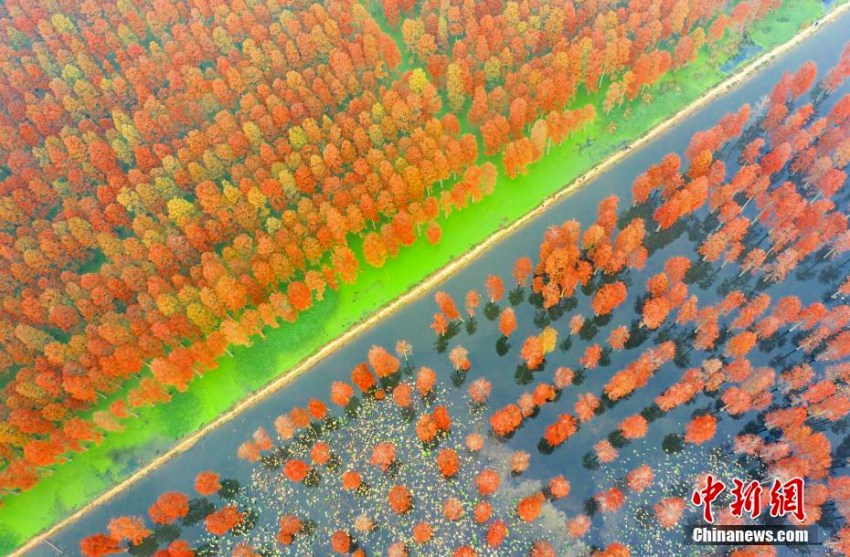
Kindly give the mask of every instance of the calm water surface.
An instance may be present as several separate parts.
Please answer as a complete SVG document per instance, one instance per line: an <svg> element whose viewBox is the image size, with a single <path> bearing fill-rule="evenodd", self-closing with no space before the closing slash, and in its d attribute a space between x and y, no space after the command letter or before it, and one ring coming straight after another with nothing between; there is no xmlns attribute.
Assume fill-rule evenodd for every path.
<svg viewBox="0 0 850 557"><path fill-rule="evenodd" d="M200 442L117 497L62 529L50 539L68 555L77 555L80 538L104 529L110 517L121 515L146 515L146 510L160 493L171 490L190 492L195 474L208 468L247 484L252 465L236 458L236 448L260 425L272 431L272 420L295 405L305 405L310 398L327 400L328 386L335 380L348 381L352 366L363 360L370 345L381 344L391 350L397 339L406 339L413 344L415 366L426 365L445 371L448 354L433 351L434 336L428 327L436 310L432 292L382 322L267 399L204 437ZM622 208L631 202L630 188L633 178L673 149L681 153L694 132L713 126L722 115L746 102L756 105L767 94L784 71L793 71L809 58L817 63L821 77L836 60L849 36L850 14L846 14L731 93L717 99L672 130L625 158L622 162L497 245L436 289L448 291L461 306L465 291L473 288L484 294L483 282L487 274L501 274L509 288L513 261L523 255L535 258L539 243L547 227L577 218L585 227L593 221L598 200L613 194L620 196ZM623 449L618 460L593 473L582 465L582 458L593 444L615 429L622 418L640 411L682 373L673 363L665 365L646 387L595 419L552 455L541 454L536 447L544 429L561 412L570 411L579 392L599 393L610 375L623 367L652 344L652 339L633 349L614 354L609 365L590 372L581 387L568 389L557 402L546 406L508 443L510 450L525 450L532 454L532 465L525 477L544 480L562 473L572 482L571 496L555 505L569 517L584 511L583 500L612 485L612 481L643 462L652 463L659 484L669 472L671 478L681 477L681 469L703 465L710 456L709 448L688 451L684 458L666 456L661 449L662 440L668 433L681 433L692 412L713 402L703 397L651 425L647 437ZM470 350L473 367L464 385L456 389L448 382L452 397L460 399L470 381L484 375L494 384L489 409L499 408L541 381L551 381L552 371L559 366L580 367L578 360L587 345L596 341L604 345L609 330L622 322L616 319L604 326L592 340L575 337L569 350L558 350L547 359L545 371L528 386L518 385L516 370L519 346L526 336L540 331L533 322L536 308L526 303L516 307L520 327L512 337L511 350L503 357L495 351L496 325L479 314L477 332L472 336L463 331L449 342L449 348L461 343ZM602 519L597 515L588 541L601 546L617 540L632 543L633 555L674 555L686 548L672 549L670 540L653 539L639 524L627 524L633 517L631 496L627 496L626 508ZM635 317L632 309L647 277L660 270L670 255L683 255L698 260L685 233L651 258L645 270L633 276L629 299L622 307L626 324ZM787 282L768 291L773 298L794 292L806 303L816 300L822 290L815 281L805 286L790 278ZM579 295L579 306L552 324L565 339L569 318L576 312L591 315L586 297ZM733 273L720 274L705 292L690 284L690 292L699 293L702 305L713 301L712 292ZM748 418L735 422L724 416L715 446L722 445L724 430L738 431ZM28 554L34 556L54 556L57 552L44 543ZM641 502L656 501L665 495L663 484ZM699 366L699 356L693 357L688 366ZM727 178L734 172L733 163L728 163ZM766 365L768 361L758 362L754 356L753 365ZM520 181L510 187L523 187Z"/></svg>

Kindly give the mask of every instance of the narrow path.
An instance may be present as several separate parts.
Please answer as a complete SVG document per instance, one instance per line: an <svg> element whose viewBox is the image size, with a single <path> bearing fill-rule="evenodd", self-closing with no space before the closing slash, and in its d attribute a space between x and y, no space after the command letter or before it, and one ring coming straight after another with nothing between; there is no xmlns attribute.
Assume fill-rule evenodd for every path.
<svg viewBox="0 0 850 557"><path fill-rule="evenodd" d="M631 155L718 98L744 83L776 59L815 35L820 30L850 11L850 1L833 9L828 15L797 34L793 39L764 53L747 64L734 75L706 92L702 97L657 125L631 144L624 146L587 172L544 200L534 209L492 235L428 277L404 294L387 304L281 376L245 398L210 423L185 438L122 482L102 494L80 509L33 538L13 552L11 556L21 556L40 547L43 551L63 554L49 539L55 533L131 487L174 457L190 449L209 432L231 420L243 411L268 397L379 322L423 295L435 286L444 281L499 242L529 223L555 203L562 200L609 170L627 156Z"/></svg>

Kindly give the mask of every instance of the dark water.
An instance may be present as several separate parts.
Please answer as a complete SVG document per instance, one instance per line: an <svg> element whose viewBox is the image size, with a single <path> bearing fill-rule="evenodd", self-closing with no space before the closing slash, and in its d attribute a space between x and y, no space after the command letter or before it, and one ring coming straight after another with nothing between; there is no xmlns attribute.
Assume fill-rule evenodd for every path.
<svg viewBox="0 0 850 557"><path fill-rule="evenodd" d="M695 550L678 545L679 530L663 535L634 523L634 505L652 503L670 494L675 486L665 484L665 478L679 480L686 471L713 466L723 467L723 462L712 462L710 445L671 458L661 451L661 442L669 433L681 433L692 412L713 402L703 397L650 425L648 436L621 449L619 460L591 472L582 465L582 457L624 417L638 412L682 373L680 368L668 363L641 391L596 418L551 455L542 455L536 447L544 429L563 411L571 412L578 393L599 393L608 378L653 344L649 340L636 348L613 354L610 364L590 372L582 386L569 388L557 402L546 406L507 443L510 450L527 450L532 456L532 465L524 477L544 480L561 473L573 484L570 496L555 506L568 517L584 511L584 501L639 464L649 461L656 473L657 488L639 499L627 495L627 504L618 514L595 516L588 542L601 546L618 540L632 544L632 555L676 555ZM80 538L105 529L109 518L121 515L143 515L159 493L171 490L191 492L192 480L199 471L213 469L224 477L236 478L248 484L253 465L236 459L236 448L260 425L272 431L275 417L313 398L327 400L328 386L335 380L348 381L351 367L364 359L370 345L381 344L391 351L397 339L408 339L414 346L414 365L431 365L445 381L448 354L433 352L434 335L428 328L436 308L430 292L321 362L316 368L217 430L118 497L61 530L50 540L70 555L77 555ZM850 14L845 14L792 52L778 60L730 94L720 98L656 140L625 158L620 164L497 245L436 289L448 291L461 306L465 291L474 288L483 294L485 276L500 273L509 289L513 260L526 254L534 259L545 229L569 219L578 219L585 227L593 221L598 200L613 194L620 196L622 209L631 204L630 186L634 177L672 150L683 150L694 132L711 127L724 114L747 102L755 106L769 92L783 71L793 71L808 59L816 61L821 77L836 60L849 36ZM504 357L495 353L496 325L479 314L477 332L472 336L463 331L449 342L449 348L461 343L470 350L473 366L462 388L454 388L447 380L448 396L458 403L472 379L485 376L494 384L489 409L499 408L541 381L550 381L556 366L581 367L578 361L586 345L596 342L604 345L610 329L622 323L617 319L602 327L594 339L587 340L574 336L569 351L557 350L549 356L545 370L529 386L519 386L515 374L521 340L540 331L533 319L537 309L526 303L516 307L519 327L512 337L512 348ZM635 317L632 309L647 277L663 269L663 264L670 255L683 255L698 260L685 234L651 258L642 273L634 274L628 301L620 308L627 322ZM818 299L822 288L813 278L809 286L791 278L768 292L774 300L791 292L799 295L805 304ZM565 339L569 317L576 313L591 315L588 298L578 295L579 305L553 325ZM722 444L724 430L738 431L749 419L723 418L714 447ZM701 306L715 301L711 295L725 275L700 294ZM28 555L43 556L57 555L48 545L42 544ZM754 367L767 364L752 357ZM688 367L699 366L698 356ZM727 178L734 171L730 163Z"/></svg>

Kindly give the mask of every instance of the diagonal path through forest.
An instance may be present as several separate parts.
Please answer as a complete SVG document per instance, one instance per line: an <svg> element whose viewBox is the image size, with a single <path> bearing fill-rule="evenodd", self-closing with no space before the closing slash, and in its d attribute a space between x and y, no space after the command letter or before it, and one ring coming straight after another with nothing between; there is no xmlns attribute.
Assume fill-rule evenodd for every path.
<svg viewBox="0 0 850 557"><path fill-rule="evenodd" d="M589 171L542 200L537 207L436 271L414 287L347 331L268 385L245 398L217 418L150 462L126 479L15 551L14 556L38 549L44 554L58 553L62 551L50 542L51 535L130 488L174 457L189 450L211 431L232 420L243 411L274 393L376 324L423 295L480 256L496 244L533 220L551 206L567 197L616 165L627 156L636 156L642 147L655 140L719 97L730 92L753 77L777 59L828 26L847 25L850 4L843 4L832 11L827 17L801 32L790 41L764 53L741 68L732 76L710 90L699 99L653 128L637 140L613 153Z"/></svg>

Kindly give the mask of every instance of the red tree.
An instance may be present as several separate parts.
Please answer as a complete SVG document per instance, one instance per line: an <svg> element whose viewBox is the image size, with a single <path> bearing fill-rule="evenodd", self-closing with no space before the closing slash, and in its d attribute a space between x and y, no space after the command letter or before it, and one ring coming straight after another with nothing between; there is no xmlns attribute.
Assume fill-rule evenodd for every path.
<svg viewBox="0 0 850 557"><path fill-rule="evenodd" d="M166 492L161 495L148 510L148 513L154 523L159 524L169 524L180 518L184 517L189 511L188 497L184 494L177 492Z"/></svg>

